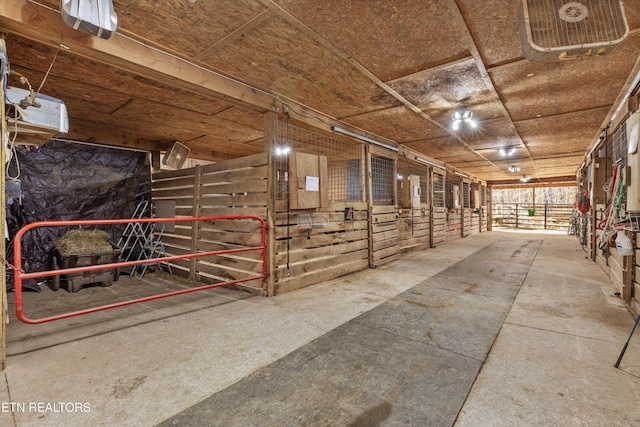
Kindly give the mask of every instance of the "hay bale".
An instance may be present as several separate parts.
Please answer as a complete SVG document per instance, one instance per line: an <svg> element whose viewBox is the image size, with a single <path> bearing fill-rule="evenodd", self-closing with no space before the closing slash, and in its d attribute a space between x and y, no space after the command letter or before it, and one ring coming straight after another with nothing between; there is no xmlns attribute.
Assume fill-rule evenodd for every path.
<svg viewBox="0 0 640 427"><path fill-rule="evenodd" d="M109 233L102 230L86 230L77 229L69 231L61 238L55 242L56 250L63 256L94 253L113 251L113 247L109 241Z"/></svg>

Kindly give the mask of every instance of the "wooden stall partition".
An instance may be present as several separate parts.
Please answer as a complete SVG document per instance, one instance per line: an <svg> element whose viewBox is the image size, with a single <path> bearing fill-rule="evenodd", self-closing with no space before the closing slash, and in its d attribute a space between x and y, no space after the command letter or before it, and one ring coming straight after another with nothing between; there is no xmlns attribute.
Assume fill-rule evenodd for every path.
<svg viewBox="0 0 640 427"><path fill-rule="evenodd" d="M387 150L372 146L367 146L367 163L370 189L369 202L369 235L370 243L369 264L372 269L397 259L400 251L398 219L399 219L397 200L398 200L396 181L397 177L397 154Z"/></svg>
<svg viewBox="0 0 640 427"><path fill-rule="evenodd" d="M463 215L462 220L462 229L461 233L462 237L466 237L470 235L472 232L472 213L470 209L468 208L463 208L462 211Z"/></svg>
<svg viewBox="0 0 640 427"><path fill-rule="evenodd" d="M433 247L443 244L447 241L447 217L448 213L446 208L438 207L434 207L432 210L433 236Z"/></svg>
<svg viewBox="0 0 640 427"><path fill-rule="evenodd" d="M488 231L489 223L490 222L488 217L490 213L490 201L488 189L486 185L482 184L480 186L480 202L481 206L479 214L480 232L484 232Z"/></svg>
<svg viewBox="0 0 640 427"><path fill-rule="evenodd" d="M480 226L481 219L482 209L480 193L480 182L472 182L470 185L470 225L468 230L471 235L481 233L481 224Z"/></svg>
<svg viewBox="0 0 640 427"><path fill-rule="evenodd" d="M462 224L461 209L457 209L453 212L446 212L446 240L447 242L456 240L462 237Z"/></svg>
<svg viewBox="0 0 640 427"><path fill-rule="evenodd" d="M195 216L256 216L265 220L267 211L267 152L254 155L187 169L152 174L152 200L176 200L176 217ZM260 222L253 220L224 220L215 222L177 223L174 232L164 234L162 239L167 255L181 255L198 252L241 248L261 245ZM262 264L260 251L241 253L175 261L172 265L173 272L199 281L213 283L252 277L261 273ZM266 281L249 281L234 286L258 294L266 295Z"/></svg>
<svg viewBox="0 0 640 427"><path fill-rule="evenodd" d="M311 211L286 212L286 208L279 208L276 218L275 243L275 294L280 294L341 276L346 274L368 268L368 215L367 202L352 202L330 202L327 208Z"/></svg>
<svg viewBox="0 0 640 427"><path fill-rule="evenodd" d="M440 169L433 169L431 176L432 201L431 206L431 247L435 247L446 242L447 229L447 213L445 193L445 171Z"/></svg>
<svg viewBox="0 0 640 427"><path fill-rule="evenodd" d="M400 249L403 253L409 250L424 249L431 247L431 209L429 204L425 204L419 209L401 209L399 216L399 241Z"/></svg>
<svg viewBox="0 0 640 427"><path fill-rule="evenodd" d="M398 211L396 206L389 206L382 205L378 206L372 206L372 219L371 230L373 267L381 266L398 258L400 250L398 219Z"/></svg>
<svg viewBox="0 0 640 427"><path fill-rule="evenodd" d="M369 212L365 189L366 159L364 145L342 136L338 136L285 117L278 121L274 145L278 154L274 157L272 177L274 183L273 274L274 296L365 269L369 266Z"/></svg>
<svg viewBox="0 0 640 427"><path fill-rule="evenodd" d="M405 154L404 158L399 158L398 165L397 193L399 197L399 244L401 253L411 250L425 249L431 247L431 208L430 171L426 165L412 161Z"/></svg>
<svg viewBox="0 0 640 427"><path fill-rule="evenodd" d="M447 170L445 182L445 198L447 210L446 221L446 240L449 241L455 240L462 237L464 212L463 205L463 190L462 179L452 171Z"/></svg>

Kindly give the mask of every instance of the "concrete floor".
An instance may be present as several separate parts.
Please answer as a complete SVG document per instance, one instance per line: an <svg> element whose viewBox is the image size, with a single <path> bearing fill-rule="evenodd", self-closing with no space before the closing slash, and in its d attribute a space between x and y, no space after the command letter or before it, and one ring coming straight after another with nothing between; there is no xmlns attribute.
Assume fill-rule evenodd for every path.
<svg viewBox="0 0 640 427"><path fill-rule="evenodd" d="M634 322L598 267L587 259L574 236L492 232L466 238L423 252L406 254L394 263L273 298L260 298L221 288L44 325L22 325L13 318L8 326L8 364L0 394L0 426L63 426L246 425L406 425L508 426L519 425L640 426L640 330L633 339L619 369L612 368ZM484 264L487 272L502 271L493 288L483 275L459 273ZM38 302L54 296L45 292L30 295L26 310L38 311ZM515 255L521 256L513 273L499 256ZM90 299L91 289L83 289L74 297ZM436 313L437 306L451 306L447 315ZM349 377L359 365L363 374L353 380ZM398 320L406 322L406 327L392 328Z"/></svg>

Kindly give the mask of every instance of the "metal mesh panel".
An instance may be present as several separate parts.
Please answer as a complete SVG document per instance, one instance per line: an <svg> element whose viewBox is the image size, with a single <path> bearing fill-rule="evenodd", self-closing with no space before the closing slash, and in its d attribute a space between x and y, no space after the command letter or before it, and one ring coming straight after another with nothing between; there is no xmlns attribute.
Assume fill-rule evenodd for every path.
<svg viewBox="0 0 640 427"><path fill-rule="evenodd" d="M626 123L622 123L618 128L611 139L611 158L614 164L620 160L620 166L626 166L627 162L627 157L628 153L627 146L627 138Z"/></svg>
<svg viewBox="0 0 640 427"><path fill-rule="evenodd" d="M526 6L529 17L529 26L533 42L543 48L554 48L568 46L607 42L621 39L625 36L627 28L624 22L623 15L619 0L574 0L570 2L566 0L526 0Z"/></svg>
<svg viewBox="0 0 640 427"><path fill-rule="evenodd" d="M316 132L287 123L279 120L277 132L277 142L275 162L276 176L276 198L282 200L288 198L288 154L282 152L285 147L292 152L298 152L326 156L328 171L328 193L330 201L364 201L362 169L362 165L364 149L362 145L344 142Z"/></svg>
<svg viewBox="0 0 640 427"><path fill-rule="evenodd" d="M425 175L420 175L420 183L421 199L421 203L430 203L430 198L429 187L428 176L426 172L425 171Z"/></svg>
<svg viewBox="0 0 640 427"><path fill-rule="evenodd" d="M394 174L394 160L383 157L372 157L371 160L372 185L373 203L375 205L395 205L394 188L397 178Z"/></svg>
<svg viewBox="0 0 640 427"><path fill-rule="evenodd" d="M445 181L444 176L438 173L433 173L433 207L445 207L445 197L444 193L445 189Z"/></svg>
<svg viewBox="0 0 640 427"><path fill-rule="evenodd" d="M482 207L486 206L486 203L487 189L485 185L481 185L480 188L480 203Z"/></svg>
<svg viewBox="0 0 640 427"><path fill-rule="evenodd" d="M470 184L467 182L463 182L462 186L463 196L463 208L467 208L466 209L470 208Z"/></svg>

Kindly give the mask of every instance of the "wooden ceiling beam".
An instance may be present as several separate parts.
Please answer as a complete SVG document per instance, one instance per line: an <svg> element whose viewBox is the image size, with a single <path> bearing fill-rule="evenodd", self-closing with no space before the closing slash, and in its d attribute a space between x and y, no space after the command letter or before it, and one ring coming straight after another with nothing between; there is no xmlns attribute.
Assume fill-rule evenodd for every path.
<svg viewBox="0 0 640 427"><path fill-rule="evenodd" d="M388 84L381 80L364 66L357 61L347 53L334 45L329 41L302 22L273 0L258 0L263 4L272 10L288 22L339 57L346 61L380 88L403 104L406 108L419 116L433 125L443 130L468 150L485 161L497 170L501 168L495 164L481 153L477 151L468 143L458 135L454 133L449 129L438 122L395 90ZM461 61L465 61L469 58L462 58ZM457 60L452 63L459 63Z"/></svg>
<svg viewBox="0 0 640 427"><path fill-rule="evenodd" d="M91 36L75 30L65 25L59 13L53 9L24 0L1 0L0 5L0 31L16 34L43 44L54 47L64 46L78 56L102 63L167 84L207 96L219 98L232 103L245 106L260 111L273 109L275 98L272 94L209 70L183 59L137 41L130 37L117 33L107 40Z"/></svg>

